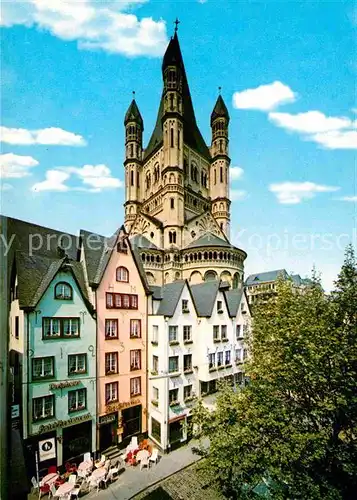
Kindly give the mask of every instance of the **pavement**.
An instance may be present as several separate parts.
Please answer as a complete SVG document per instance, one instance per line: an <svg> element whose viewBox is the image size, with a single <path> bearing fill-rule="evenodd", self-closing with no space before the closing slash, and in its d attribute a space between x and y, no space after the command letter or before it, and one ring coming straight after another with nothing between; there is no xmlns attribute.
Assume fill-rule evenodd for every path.
<svg viewBox="0 0 357 500"><path fill-rule="evenodd" d="M197 447L199 442L192 440L189 444L185 445L178 449L167 454L159 454L160 458L158 464L151 464L149 469L145 467L141 471L139 466L134 467L130 466L126 466L125 470L116 481L111 484L105 489L101 489L98 493L94 490L88 494L80 498L84 500L91 500L95 498L97 500L128 500L147 488L190 465L200 460L200 456L192 452L192 448ZM38 495L29 495L27 500L38 500ZM47 500L47 497L41 497Z"/></svg>

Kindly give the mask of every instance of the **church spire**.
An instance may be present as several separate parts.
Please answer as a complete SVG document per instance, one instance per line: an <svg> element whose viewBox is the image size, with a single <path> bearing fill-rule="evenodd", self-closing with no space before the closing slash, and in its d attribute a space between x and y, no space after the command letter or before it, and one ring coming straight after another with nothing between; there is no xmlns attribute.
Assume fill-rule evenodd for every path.
<svg viewBox="0 0 357 500"><path fill-rule="evenodd" d="M227 124L228 123L230 119L229 115L228 110L220 93L219 95L213 110L211 114L211 125L218 118L224 118L227 120Z"/></svg>
<svg viewBox="0 0 357 500"><path fill-rule="evenodd" d="M129 122L134 122L139 124L142 130L143 130L143 120L138 107L135 100L135 92L133 92L133 98L125 115L124 123L125 127Z"/></svg>

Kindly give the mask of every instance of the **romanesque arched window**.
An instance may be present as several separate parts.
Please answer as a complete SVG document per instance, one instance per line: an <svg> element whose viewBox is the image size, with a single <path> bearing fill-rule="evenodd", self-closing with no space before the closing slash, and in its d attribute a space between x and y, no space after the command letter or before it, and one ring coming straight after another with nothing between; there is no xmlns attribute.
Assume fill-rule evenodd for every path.
<svg viewBox="0 0 357 500"><path fill-rule="evenodd" d="M169 243L171 244L175 244L176 242L176 232L174 231L170 231L169 234Z"/></svg>

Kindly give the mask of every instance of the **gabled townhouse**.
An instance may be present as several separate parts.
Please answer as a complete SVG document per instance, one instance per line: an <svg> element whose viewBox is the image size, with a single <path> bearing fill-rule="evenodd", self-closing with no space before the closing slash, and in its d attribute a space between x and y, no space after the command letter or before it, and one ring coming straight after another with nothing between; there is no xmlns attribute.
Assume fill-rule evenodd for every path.
<svg viewBox="0 0 357 500"><path fill-rule="evenodd" d="M149 300L148 321L148 369L149 421L148 426L149 436L164 450L170 450L189 439L189 426L191 409L197 398L202 398L205 406L214 407L214 394L218 387L217 381L223 378L234 384L243 383L243 362L246 351L244 338L250 326L250 314L246 296L243 289L229 290L229 285L217 281L213 281L190 286L187 281L177 281L161 287L151 287L152 295Z"/></svg>
<svg viewBox="0 0 357 500"><path fill-rule="evenodd" d="M83 231L80 236L83 261L85 265L87 282L91 290L96 309L97 323L97 406L98 415L97 449L102 451L116 444L123 446L135 435L147 434L147 392L146 388L147 344L147 296L149 292L140 263L127 238L124 228L120 228L111 239Z"/></svg>
<svg viewBox="0 0 357 500"><path fill-rule="evenodd" d="M53 258L21 252L17 252L11 286L10 325L9 345L12 362L14 379L11 405L13 414L18 417L25 446L25 453L29 477L36 474L36 459L40 471L51 465L62 466L66 461L80 460L84 453L96 451L96 324L93 316L94 311L87 294L83 269L81 264L67 257Z"/></svg>

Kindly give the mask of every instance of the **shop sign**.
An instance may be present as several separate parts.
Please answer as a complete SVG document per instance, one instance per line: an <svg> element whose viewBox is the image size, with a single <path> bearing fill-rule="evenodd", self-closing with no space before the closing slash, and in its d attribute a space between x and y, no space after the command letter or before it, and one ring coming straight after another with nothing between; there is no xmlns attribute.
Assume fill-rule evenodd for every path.
<svg viewBox="0 0 357 500"><path fill-rule="evenodd" d="M68 380L70 381L65 381L57 383L52 383L48 386L50 390L55 389L61 389L63 388L76 386L80 384L82 382L79 380Z"/></svg>
<svg viewBox="0 0 357 500"><path fill-rule="evenodd" d="M20 411L19 404L16 404L11 406L11 419L15 419L19 417L20 415Z"/></svg>
<svg viewBox="0 0 357 500"><path fill-rule="evenodd" d="M56 453L55 438L52 438L44 440L38 442L39 450L39 460L40 462L51 459L56 458Z"/></svg>
<svg viewBox="0 0 357 500"><path fill-rule="evenodd" d="M99 417L99 425L103 425L114 422L116 419L116 413L111 414L107 415L106 415Z"/></svg>
<svg viewBox="0 0 357 500"><path fill-rule="evenodd" d="M64 420L58 420L52 423L45 425L41 425L39 428L39 434L51 431L55 429L63 427L67 427L73 425L92 419L92 418L91 414L86 414L81 416L70 418L72 419Z"/></svg>
<svg viewBox="0 0 357 500"><path fill-rule="evenodd" d="M108 405L106 409L106 413L111 413L117 411L119 411L126 408L140 404L141 404L141 402L138 398L137 400L132 400L128 402L124 402L115 404Z"/></svg>

